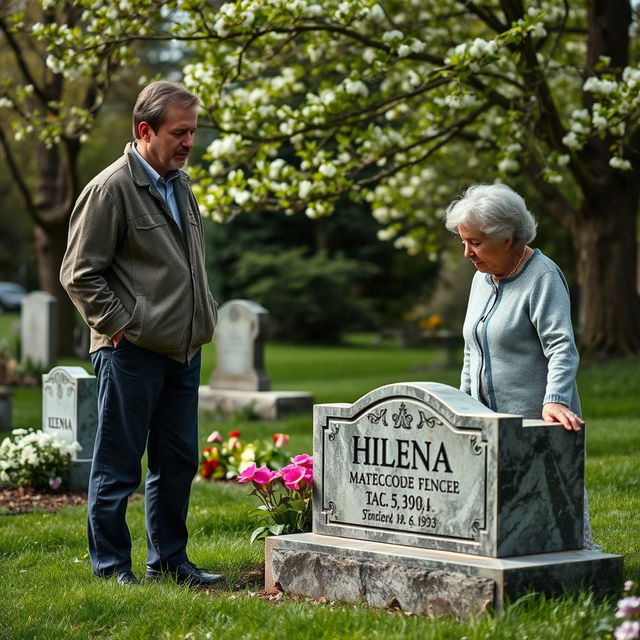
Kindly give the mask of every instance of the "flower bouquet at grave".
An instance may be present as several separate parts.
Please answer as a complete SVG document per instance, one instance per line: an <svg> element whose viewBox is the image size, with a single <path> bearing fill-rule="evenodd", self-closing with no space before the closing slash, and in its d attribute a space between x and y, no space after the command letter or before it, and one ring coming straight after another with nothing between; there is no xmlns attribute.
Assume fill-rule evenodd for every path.
<svg viewBox="0 0 640 640"><path fill-rule="evenodd" d="M252 531L250 542L270 536L306 532L311 531L313 471L313 458L305 453L291 458L291 463L278 471L273 471L265 466L258 468L254 463L241 472L236 480L240 483L252 483L253 489L249 495L256 495L262 503L257 509L256 516L268 522Z"/></svg>
<svg viewBox="0 0 640 640"><path fill-rule="evenodd" d="M29 429L14 429L12 433L13 439L9 437L5 438L0 445L0 485L6 485L10 487L25 487L58 489L65 484L68 478L72 462L73 454L81 449L80 445L76 442L69 444L54 436L41 430Z"/></svg>
<svg viewBox="0 0 640 640"><path fill-rule="evenodd" d="M629 579L624 586L625 596L617 602L617 609L614 617L622 620L621 624L614 630L614 636L616 640L636 640L640 639L640 586Z"/></svg>
<svg viewBox="0 0 640 640"><path fill-rule="evenodd" d="M232 430L226 441L218 431L212 432L207 439L207 443L202 452L200 464L200 470L202 477L206 479L223 480L234 479L244 470L252 464L268 467L273 470L277 470L288 463L288 456L283 449L289 439L288 435L280 433L274 434L270 440L259 440L252 442L246 442L241 439L240 431Z"/></svg>

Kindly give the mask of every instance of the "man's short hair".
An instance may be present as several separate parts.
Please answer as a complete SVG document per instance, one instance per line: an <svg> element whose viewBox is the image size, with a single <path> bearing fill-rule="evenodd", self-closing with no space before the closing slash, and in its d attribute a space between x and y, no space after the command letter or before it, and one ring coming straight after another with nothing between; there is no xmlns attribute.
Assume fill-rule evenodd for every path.
<svg viewBox="0 0 640 640"><path fill-rule="evenodd" d="M179 83L164 81L157 81L145 86L138 96L132 113L133 135L135 139L139 139L138 127L141 122L147 122L155 133L164 121L167 110L169 106L175 105L185 109L190 109L198 106L198 98Z"/></svg>

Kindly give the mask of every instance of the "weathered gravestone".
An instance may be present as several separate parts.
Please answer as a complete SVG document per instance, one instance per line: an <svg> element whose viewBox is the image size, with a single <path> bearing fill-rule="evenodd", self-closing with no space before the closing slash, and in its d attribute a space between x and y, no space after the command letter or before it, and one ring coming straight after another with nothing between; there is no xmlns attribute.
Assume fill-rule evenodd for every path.
<svg viewBox="0 0 640 640"><path fill-rule="evenodd" d="M75 490L87 490L97 424L96 378L81 367L66 367L60 366L52 369L49 373L42 376L43 399L42 424L43 431L53 434L68 444L79 443L81 450L74 455L71 473L71 488Z"/></svg>
<svg viewBox="0 0 640 640"><path fill-rule="evenodd" d="M490 607L502 609L506 600L512 600L531 590L553 593L587 586L599 591L618 586L622 573L621 556L583 550L584 432L571 433L556 425L493 412L459 390L437 383L401 383L378 388L352 404L318 404L314 410L314 476L313 533L268 538L266 545L266 587L330 599L365 600L372 606L399 605L403 610L469 616Z"/></svg>
<svg viewBox="0 0 640 640"><path fill-rule="evenodd" d="M56 360L57 323L56 308L57 302L54 296L44 291L34 291L24 297L21 308L21 361L42 369L47 369L53 366Z"/></svg>
<svg viewBox="0 0 640 640"><path fill-rule="evenodd" d="M264 368L264 335L268 320L268 311L258 303L248 300L231 300L220 307L215 335L216 353L216 367L210 382L211 388L230 390L266 391L270 389L270 382Z"/></svg>
<svg viewBox="0 0 640 640"><path fill-rule="evenodd" d="M235 299L220 306L215 336L216 354L216 368L212 376L209 387L200 387L199 400L199 410L229 414L248 408L262 419L275 419L289 413L311 410L313 396L304 392L270 391L270 382L264 367L264 348L265 334L268 323L268 311L255 301Z"/></svg>

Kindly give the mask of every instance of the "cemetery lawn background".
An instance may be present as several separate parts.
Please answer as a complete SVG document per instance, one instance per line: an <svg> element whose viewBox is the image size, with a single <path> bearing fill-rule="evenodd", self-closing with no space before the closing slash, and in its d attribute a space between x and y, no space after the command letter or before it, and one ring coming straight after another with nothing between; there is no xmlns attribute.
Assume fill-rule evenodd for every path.
<svg viewBox="0 0 640 640"><path fill-rule="evenodd" d="M287 596L269 599L260 594L263 544L249 544L249 535L255 524L246 487L232 483L195 482L189 515L190 557L197 565L225 573L229 582L224 589L207 591L188 590L169 581L128 588L93 577L87 555L85 530L86 506L67 507L55 512L36 511L19 515L0 515L0 640L50 640L99 638L152 640L224 638L261 639L275 637L294 639L364 638L455 639L503 638L564 640L605 637L612 628L615 594L607 601L597 601L585 593L553 599L528 595L508 607L502 616L489 615L469 622L369 609L363 605L321 602ZM588 425L586 479L595 537L606 551L625 555L625 579L640 580L640 538L636 521L640 507L640 376L637 358L616 362L583 364L578 382ZM311 391L317 402L351 402L375 387L388 383L412 380L431 380L457 386L459 367L440 367L442 354L421 348L401 349L388 342L374 347L367 336L353 336L346 347L324 347L269 344L266 349L266 364L274 389ZM200 425L202 445L213 428L225 434L232 429L240 430L243 438L253 439L284 431L292 437L287 446L292 455L311 451L311 416L300 415L276 422L253 422L249 416L220 419L204 415ZM40 389L15 389L14 400L14 427L40 426L41 409ZM129 504L128 519L133 535L133 569L140 576L144 569L144 507L142 499ZM207 382L213 367L213 348L205 348L202 382Z"/></svg>

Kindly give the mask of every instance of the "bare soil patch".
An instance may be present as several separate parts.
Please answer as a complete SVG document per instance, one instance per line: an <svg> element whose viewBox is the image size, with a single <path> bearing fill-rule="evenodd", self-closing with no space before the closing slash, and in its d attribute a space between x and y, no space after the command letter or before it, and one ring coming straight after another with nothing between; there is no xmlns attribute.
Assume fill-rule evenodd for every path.
<svg viewBox="0 0 640 640"><path fill-rule="evenodd" d="M57 492L40 490L28 487L22 488L0 488L0 515L9 515L25 513L33 511L54 511L66 506L80 506L86 504L87 492Z"/></svg>

